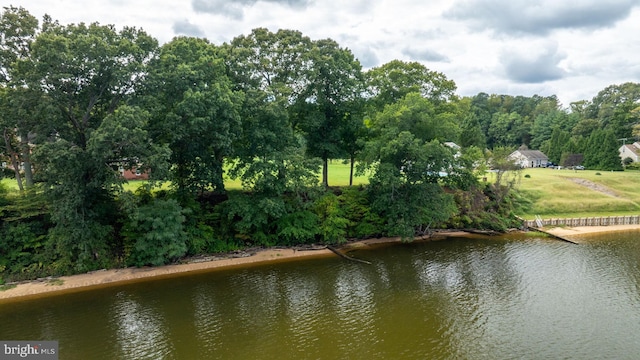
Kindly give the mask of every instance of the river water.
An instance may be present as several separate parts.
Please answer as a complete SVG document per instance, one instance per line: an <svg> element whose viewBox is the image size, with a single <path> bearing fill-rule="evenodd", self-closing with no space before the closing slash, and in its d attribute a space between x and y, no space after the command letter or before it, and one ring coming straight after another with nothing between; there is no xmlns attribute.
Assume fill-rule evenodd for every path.
<svg viewBox="0 0 640 360"><path fill-rule="evenodd" d="M580 245L521 235L491 238L453 238L442 241L389 246L351 252L352 256L373 262L368 265L333 257L263 265L145 282L19 302L0 304L0 340L58 340L60 345L60 359L637 359L640 355L640 232L627 232L589 238Z"/></svg>

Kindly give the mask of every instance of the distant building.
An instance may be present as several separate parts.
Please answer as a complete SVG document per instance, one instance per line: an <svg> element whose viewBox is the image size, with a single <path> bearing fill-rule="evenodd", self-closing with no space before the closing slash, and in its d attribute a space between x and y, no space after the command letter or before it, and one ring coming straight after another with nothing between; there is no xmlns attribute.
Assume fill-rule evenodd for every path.
<svg viewBox="0 0 640 360"><path fill-rule="evenodd" d="M519 149L510 154L508 157L509 160L513 160L517 165L523 168L546 167L548 163L548 158L545 154L538 150L523 150Z"/></svg>
<svg viewBox="0 0 640 360"><path fill-rule="evenodd" d="M461 147L455 143L453 142L444 142L444 145L454 150L455 152L454 157L457 158L462 154L460 152L461 148Z"/></svg>
<svg viewBox="0 0 640 360"><path fill-rule="evenodd" d="M630 158L635 162L640 162L640 142L635 142L632 144L626 144L622 145L619 149L619 155L622 160L627 159L625 158Z"/></svg>
<svg viewBox="0 0 640 360"><path fill-rule="evenodd" d="M118 169L119 172L122 177L127 180L148 180L149 178L149 174L148 172L144 172L139 169L136 168L126 169L122 166L119 166Z"/></svg>

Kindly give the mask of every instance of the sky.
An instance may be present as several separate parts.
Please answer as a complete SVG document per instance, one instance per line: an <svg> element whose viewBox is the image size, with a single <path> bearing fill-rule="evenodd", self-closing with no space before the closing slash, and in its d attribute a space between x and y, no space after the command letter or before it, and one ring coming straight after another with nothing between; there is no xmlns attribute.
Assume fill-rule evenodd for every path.
<svg viewBox="0 0 640 360"><path fill-rule="evenodd" d="M0 0L1 5L23 7L40 20L45 13L62 24L98 22L103 25L132 26L142 29L163 44L181 35L203 37L215 44L229 42L236 36L249 34L253 28L264 27L274 32L280 29L294 29L314 40L330 38L352 51L365 70L395 60L418 61L431 70L440 72L456 83L458 96L472 96L482 92L492 94L557 96L565 108L572 102L591 99L609 85L640 81L640 0L337 0L10 0Z"/></svg>

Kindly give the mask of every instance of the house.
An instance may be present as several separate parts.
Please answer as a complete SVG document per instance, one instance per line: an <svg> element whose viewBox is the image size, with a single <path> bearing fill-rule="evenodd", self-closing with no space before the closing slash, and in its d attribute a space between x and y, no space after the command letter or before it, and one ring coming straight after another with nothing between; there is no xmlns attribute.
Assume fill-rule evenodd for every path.
<svg viewBox="0 0 640 360"><path fill-rule="evenodd" d="M523 168L546 167L548 162L548 158L545 154L538 150L524 150L520 149L515 151L508 156L508 159L514 161L516 165L517 165Z"/></svg>
<svg viewBox="0 0 640 360"><path fill-rule="evenodd" d="M149 178L149 173L133 167L130 169L125 168L122 164L118 166L118 171L120 174L120 176L127 180L148 180Z"/></svg>
<svg viewBox="0 0 640 360"><path fill-rule="evenodd" d="M627 157L633 160L633 162L640 162L640 142L635 142L632 144L626 144L622 145L619 149L619 154L620 158L624 161Z"/></svg>
<svg viewBox="0 0 640 360"><path fill-rule="evenodd" d="M460 146L453 142L444 142L443 144L448 147L455 151L454 156L456 159L461 156L461 151L460 153L461 148Z"/></svg>

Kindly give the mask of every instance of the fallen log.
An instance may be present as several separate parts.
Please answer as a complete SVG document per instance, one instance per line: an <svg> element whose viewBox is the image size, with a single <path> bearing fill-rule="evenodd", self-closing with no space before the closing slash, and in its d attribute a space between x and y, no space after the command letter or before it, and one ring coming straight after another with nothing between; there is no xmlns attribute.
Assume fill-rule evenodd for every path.
<svg viewBox="0 0 640 360"><path fill-rule="evenodd" d="M559 240L574 244L579 244L579 243L567 238L557 235L551 233L542 229L534 227L529 227L529 229L545 234L549 236L558 240Z"/></svg>
<svg viewBox="0 0 640 360"><path fill-rule="evenodd" d="M341 252L332 246L331 245L327 245L327 249L328 249L333 252L337 255L345 259L352 261L366 264L371 265L371 262L364 260L359 259L351 257Z"/></svg>

